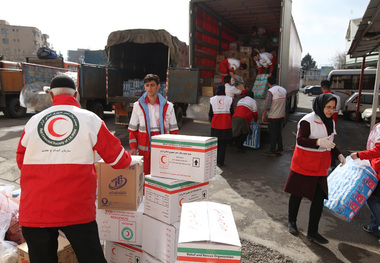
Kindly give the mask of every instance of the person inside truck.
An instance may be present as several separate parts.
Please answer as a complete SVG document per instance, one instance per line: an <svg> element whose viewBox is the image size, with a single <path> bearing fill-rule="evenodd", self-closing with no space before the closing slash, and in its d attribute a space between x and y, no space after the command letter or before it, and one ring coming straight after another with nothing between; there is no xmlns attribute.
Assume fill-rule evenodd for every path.
<svg viewBox="0 0 380 263"><path fill-rule="evenodd" d="M160 84L159 76L152 74L148 74L143 79L144 83L145 93L134 103L128 129L129 133L129 138L130 154L135 155L137 154L144 157L144 174L150 174L151 137L155 135L164 134L177 134L179 130L177 123L173 104L165 99L158 91L160 87L159 82Z"/></svg>
<svg viewBox="0 0 380 263"><path fill-rule="evenodd" d="M54 78L51 83L49 93L53 101L52 106L35 115L27 122L18 144L16 161L21 173L21 195L19 213L19 222L22 227L22 234L28 244L30 263L49 262L58 262L57 254L59 230L63 232L69 241L80 263L89 262L106 262L100 241L96 219L96 209L95 205L97 184L95 166L95 151L109 164L115 169L122 169L126 168L134 163L133 157L122 147L120 140L109 131L102 120L95 114L85 109L81 109L76 99L77 90L74 82L69 76L61 75Z"/></svg>
<svg viewBox="0 0 380 263"><path fill-rule="evenodd" d="M277 60L276 59L272 54L267 52L259 53L258 51L254 50L253 50L251 54L252 59L256 62L258 69L258 73L256 74L269 74L269 77L273 75L274 75L275 65L277 64Z"/></svg>
<svg viewBox="0 0 380 263"><path fill-rule="evenodd" d="M219 70L222 77L222 81L224 85L225 84L224 77L228 75L232 78L234 78L235 74L238 69L243 70L247 69L247 64L245 63L241 63L241 61L235 58L227 58L223 60L222 60L219 65Z"/></svg>

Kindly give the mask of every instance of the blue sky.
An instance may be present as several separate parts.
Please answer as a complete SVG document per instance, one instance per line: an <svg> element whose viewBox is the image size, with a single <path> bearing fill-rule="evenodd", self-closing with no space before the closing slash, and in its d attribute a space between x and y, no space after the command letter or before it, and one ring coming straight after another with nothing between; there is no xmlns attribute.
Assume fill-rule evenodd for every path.
<svg viewBox="0 0 380 263"><path fill-rule="evenodd" d="M326 65L333 64L332 59L336 53L345 51L345 38L350 19L361 18L364 14L370 0L293 0L293 16L301 42L303 49L303 56L309 53L317 63L318 67Z"/></svg>
<svg viewBox="0 0 380 263"><path fill-rule="evenodd" d="M67 55L67 50L74 50L78 48L103 49L105 45L109 34L113 31L134 28L141 28L164 29L176 36L182 41L188 42L188 10L189 4L188 0L140 0L136 1L128 0L110 0L106 2L69 0L63 2L54 0L44 4L38 4L34 1L26 0L2 1L1 10L7 10L0 13L0 19L6 20L12 25L19 25L36 27L50 36L50 42L56 51L61 51L63 55ZM293 0L293 15L301 41L304 56L309 52L319 66L332 64L332 59L337 52L345 51L345 37L350 19L362 17L370 0Z"/></svg>

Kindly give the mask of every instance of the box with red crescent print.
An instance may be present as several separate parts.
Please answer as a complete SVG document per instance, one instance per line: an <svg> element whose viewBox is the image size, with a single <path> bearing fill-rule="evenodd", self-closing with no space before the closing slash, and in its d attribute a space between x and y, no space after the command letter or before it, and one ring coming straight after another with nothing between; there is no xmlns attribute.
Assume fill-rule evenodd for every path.
<svg viewBox="0 0 380 263"><path fill-rule="evenodd" d="M151 149L151 175L156 176L180 180L186 181L203 182L208 182L215 174L217 150L217 137L192 136L167 134L152 136Z"/></svg>

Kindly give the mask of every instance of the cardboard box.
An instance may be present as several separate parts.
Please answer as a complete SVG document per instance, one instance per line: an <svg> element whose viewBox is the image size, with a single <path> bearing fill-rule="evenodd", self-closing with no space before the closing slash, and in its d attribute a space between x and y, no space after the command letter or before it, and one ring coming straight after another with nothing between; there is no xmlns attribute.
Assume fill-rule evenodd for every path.
<svg viewBox="0 0 380 263"><path fill-rule="evenodd" d="M144 214L143 219L143 246L142 244L143 251L148 253L159 260L165 263L171 263L175 262L176 258L178 240L179 228L179 223L177 223L170 225L148 216Z"/></svg>
<svg viewBox="0 0 380 263"><path fill-rule="evenodd" d="M238 56L238 51L234 50L231 50L227 51L223 51L223 53L221 54L225 55L226 58L237 58Z"/></svg>
<svg viewBox="0 0 380 263"><path fill-rule="evenodd" d="M219 84L222 83L222 76L220 75L214 75L214 82Z"/></svg>
<svg viewBox="0 0 380 263"><path fill-rule="evenodd" d="M239 45L235 42L231 42L233 43L230 43L230 50L237 50L238 46Z"/></svg>
<svg viewBox="0 0 380 263"><path fill-rule="evenodd" d="M109 165L100 160L97 165L98 187L98 209L127 210L137 210L142 201L143 197L144 176L143 173L143 165L136 164L125 169L114 169Z"/></svg>
<svg viewBox="0 0 380 263"><path fill-rule="evenodd" d="M97 209L96 219L98 224L99 234L100 239L103 240L118 242L136 245L142 245L142 218L144 210L144 203L142 202L139 207L137 211L127 211L113 210Z"/></svg>
<svg viewBox="0 0 380 263"><path fill-rule="evenodd" d="M151 175L156 176L180 180L186 181L203 182L209 181L215 174L217 150L217 137L191 136L167 134L160 135L153 136L151 142Z"/></svg>
<svg viewBox="0 0 380 263"><path fill-rule="evenodd" d="M136 263L141 262L143 256L143 252L141 246L128 245L126 244L108 241L105 244L105 257L108 263Z"/></svg>
<svg viewBox="0 0 380 263"><path fill-rule="evenodd" d="M252 47L244 46L240 46L240 52L242 52L246 53L250 55L252 52Z"/></svg>
<svg viewBox="0 0 380 263"><path fill-rule="evenodd" d="M177 252L177 262L240 262L241 258L241 245L238 233L230 206L212 202L195 202L191 203L187 203L183 205L181 220L180 225L180 229Z"/></svg>
<svg viewBox="0 0 380 263"><path fill-rule="evenodd" d="M58 236L58 251L57 249L58 261L60 263L77 263L77 260L74 252L68 240L62 236ZM30 262L28 252L28 248L27 243L22 243L17 247L18 253L18 263L28 263Z"/></svg>
<svg viewBox="0 0 380 263"><path fill-rule="evenodd" d="M142 263L162 263L162 262L148 253L144 251L143 252L143 256Z"/></svg>
<svg viewBox="0 0 380 263"><path fill-rule="evenodd" d="M171 224L180 221L182 207L182 203L208 200L208 192L209 182L201 183L156 177L152 177L151 175L147 175L145 179L145 188L144 213L152 217L160 220L168 224Z"/></svg>
<svg viewBox="0 0 380 263"><path fill-rule="evenodd" d="M214 95L213 90L213 87L211 86L202 86L202 96L209 97L215 96Z"/></svg>

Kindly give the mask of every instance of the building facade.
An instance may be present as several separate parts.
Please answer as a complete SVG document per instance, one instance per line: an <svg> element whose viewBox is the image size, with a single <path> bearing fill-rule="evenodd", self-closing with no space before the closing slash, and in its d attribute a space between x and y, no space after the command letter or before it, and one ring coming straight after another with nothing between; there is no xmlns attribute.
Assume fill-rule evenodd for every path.
<svg viewBox="0 0 380 263"><path fill-rule="evenodd" d="M347 54L348 50L349 50L353 40L355 36L362 18L357 18L359 19L350 19L345 39L346 43L345 49L345 53ZM350 58L350 55L346 55L346 57L344 68L350 68L354 69L357 68L361 68L362 60L362 58ZM373 56L367 56L365 60L365 67L377 67L378 56L377 55Z"/></svg>
<svg viewBox="0 0 380 263"><path fill-rule="evenodd" d="M27 57L36 56L37 51L39 47L45 46L49 47L50 45L48 41L49 36L46 34L42 34L40 30L34 27L20 26L10 25L6 20L0 20L0 54L2 54L4 60L20 62L25 62Z"/></svg>

